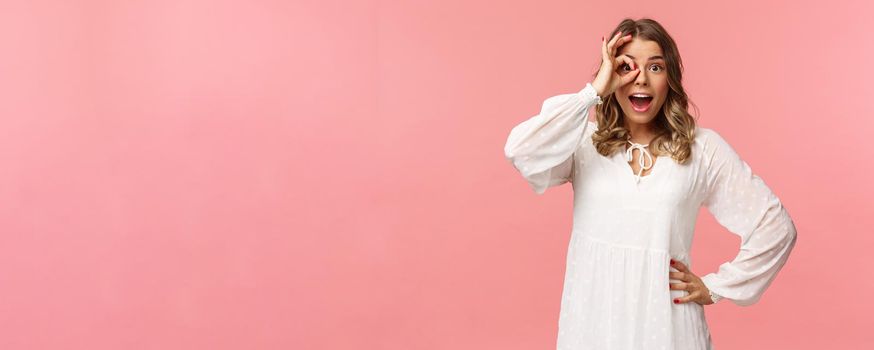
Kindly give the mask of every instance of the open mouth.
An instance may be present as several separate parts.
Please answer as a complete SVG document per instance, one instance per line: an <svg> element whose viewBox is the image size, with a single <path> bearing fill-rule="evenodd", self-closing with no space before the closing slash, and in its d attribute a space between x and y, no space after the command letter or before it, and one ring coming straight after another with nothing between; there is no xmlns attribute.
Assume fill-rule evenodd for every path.
<svg viewBox="0 0 874 350"><path fill-rule="evenodd" d="M634 94L629 97L630 101L633 109L638 112L644 112L648 110L651 104L653 97L649 95L641 94Z"/></svg>

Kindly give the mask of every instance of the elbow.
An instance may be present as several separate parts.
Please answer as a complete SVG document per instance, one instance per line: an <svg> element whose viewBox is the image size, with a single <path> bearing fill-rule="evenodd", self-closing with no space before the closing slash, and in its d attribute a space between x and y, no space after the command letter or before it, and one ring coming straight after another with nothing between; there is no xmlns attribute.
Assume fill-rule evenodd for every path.
<svg viewBox="0 0 874 350"><path fill-rule="evenodd" d="M504 156L506 160L512 162L515 156L515 151L512 146L509 143L505 145L504 150Z"/></svg>
<svg viewBox="0 0 874 350"><path fill-rule="evenodd" d="M516 149L508 145L504 150L504 157L507 162L515 169L520 172L524 174L524 170L527 170L527 166L521 162Z"/></svg>
<svg viewBox="0 0 874 350"><path fill-rule="evenodd" d="M528 142L527 137L522 134L526 131L522 127L526 123L522 123L514 127L509 133L507 137L503 148L504 156L507 160L512 162L520 156L520 149Z"/></svg>
<svg viewBox="0 0 874 350"><path fill-rule="evenodd" d="M529 181L530 186L535 194L538 195L543 195L546 191L548 187L548 185L542 183L531 181Z"/></svg>
<svg viewBox="0 0 874 350"><path fill-rule="evenodd" d="M730 299L735 305L743 307L748 307L757 304L760 299L759 295L754 297L750 298L734 299Z"/></svg>
<svg viewBox="0 0 874 350"><path fill-rule="evenodd" d="M510 136L507 140L504 146L503 151L505 159L511 162L515 160L519 152L519 141Z"/></svg>
<svg viewBox="0 0 874 350"><path fill-rule="evenodd" d="M795 225L792 219L787 215L786 218L787 225L786 226L786 241L790 249L794 246L797 240L797 230Z"/></svg>

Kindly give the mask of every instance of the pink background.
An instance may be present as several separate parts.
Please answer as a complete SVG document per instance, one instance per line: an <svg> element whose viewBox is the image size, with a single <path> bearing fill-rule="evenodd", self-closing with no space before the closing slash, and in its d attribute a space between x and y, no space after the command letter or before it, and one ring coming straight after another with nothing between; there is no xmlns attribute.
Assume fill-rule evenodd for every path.
<svg viewBox="0 0 874 350"><path fill-rule="evenodd" d="M537 112L546 97L580 90L599 63L600 38L625 17L658 19L676 39L686 66L685 87L701 112L700 125L718 130L782 199L799 228L799 243L784 270L759 303L746 309L724 302L705 309L718 349L778 349L864 348L873 346L872 213L874 53L870 1L827 1L822 4L676 1L643 2L349 1L4 1L0 10L0 117L0 349L554 349L566 250L571 226L571 188L567 184L537 197L501 154L509 129ZM740 242L704 211L697 229L693 271L700 276L735 256Z"/></svg>

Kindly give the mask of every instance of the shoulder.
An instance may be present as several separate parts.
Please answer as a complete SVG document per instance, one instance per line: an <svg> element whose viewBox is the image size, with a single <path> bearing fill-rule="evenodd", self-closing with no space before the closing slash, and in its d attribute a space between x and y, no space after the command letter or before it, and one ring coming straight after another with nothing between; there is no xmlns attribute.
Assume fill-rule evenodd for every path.
<svg viewBox="0 0 874 350"><path fill-rule="evenodd" d="M739 157L735 150L722 134L713 129L704 127L696 127L696 133L694 143L697 151L704 161L709 164L715 159L723 159L730 160Z"/></svg>
<svg viewBox="0 0 874 350"><path fill-rule="evenodd" d="M720 133L713 129L704 127L696 126L694 142L699 148L707 153L711 153L720 149L729 148L731 147L725 138Z"/></svg>
<svg viewBox="0 0 874 350"><path fill-rule="evenodd" d="M709 145L715 142L724 141L721 135L714 129L700 126L696 126L695 133L695 142L703 146L705 145Z"/></svg>

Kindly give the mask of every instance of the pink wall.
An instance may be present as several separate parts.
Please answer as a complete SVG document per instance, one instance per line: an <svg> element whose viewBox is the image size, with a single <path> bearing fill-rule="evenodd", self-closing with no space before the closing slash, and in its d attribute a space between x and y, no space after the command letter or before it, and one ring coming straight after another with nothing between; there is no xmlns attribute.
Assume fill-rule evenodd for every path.
<svg viewBox="0 0 874 350"><path fill-rule="evenodd" d="M569 185L537 197L503 158L502 148L510 127L537 112L544 97L581 89L599 61L600 38L624 17L655 17L676 38L686 66L686 89L701 110L701 125L719 130L783 200L799 228L799 242L785 269L759 304L745 309L724 302L707 309L716 346L722 349L806 349L871 347L872 281L866 268L872 264L874 125L874 50L869 1L779 4L747 1L703 5L700 1L640 2L303 1L107 0L99 1L4 1L0 13L0 162L0 349L547 349L554 347L571 212ZM701 276L735 255L739 240L702 214L693 259Z"/></svg>

